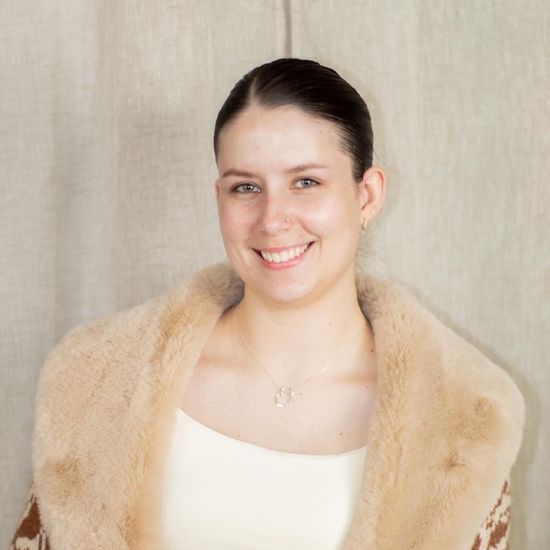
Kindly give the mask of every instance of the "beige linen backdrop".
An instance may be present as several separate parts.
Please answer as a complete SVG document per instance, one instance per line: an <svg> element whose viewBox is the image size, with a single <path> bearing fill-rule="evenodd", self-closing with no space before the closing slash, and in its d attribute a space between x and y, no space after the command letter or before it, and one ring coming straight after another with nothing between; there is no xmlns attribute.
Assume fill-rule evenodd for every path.
<svg viewBox="0 0 550 550"><path fill-rule="evenodd" d="M510 373L526 396L528 411L524 444L512 477L513 503L513 550L550 548L549 367L549 244L550 12L547 1L407 0L341 1L315 0L119 0L2 0L0 7L0 156L1 346L1 502L0 547L7 546L31 478L31 443L36 385L43 360L62 335L74 325L134 305L174 285L199 268L224 258L212 185L216 174L210 140L216 113L234 82L253 66L280 56L310 57L335 68L364 94L374 119L376 161L387 171L388 189L384 210L370 225L369 253L361 255L362 266L407 284L436 315Z"/></svg>

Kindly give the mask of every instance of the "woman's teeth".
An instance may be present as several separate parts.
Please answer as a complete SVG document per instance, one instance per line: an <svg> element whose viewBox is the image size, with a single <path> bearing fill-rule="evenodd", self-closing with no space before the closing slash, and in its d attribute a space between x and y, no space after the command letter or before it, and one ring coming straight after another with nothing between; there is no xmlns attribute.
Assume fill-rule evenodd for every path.
<svg viewBox="0 0 550 550"><path fill-rule="evenodd" d="M259 251L262 257L267 261L274 263L279 263L287 261L296 257L300 255L310 246L306 244L299 247L294 247L279 253L274 253Z"/></svg>

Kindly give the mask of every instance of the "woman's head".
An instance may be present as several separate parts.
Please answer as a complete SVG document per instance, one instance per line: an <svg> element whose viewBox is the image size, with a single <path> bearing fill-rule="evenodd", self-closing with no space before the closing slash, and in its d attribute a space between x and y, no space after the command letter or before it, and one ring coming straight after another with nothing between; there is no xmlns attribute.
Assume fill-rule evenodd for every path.
<svg viewBox="0 0 550 550"><path fill-rule="evenodd" d="M248 107L253 104L269 108L284 106L294 106L312 115L333 122L339 128L343 148L351 157L354 180L360 181L365 171L373 165L373 134L370 114L366 104L358 92L335 71L314 61L291 58L283 58L258 66L246 74L233 88L218 114L214 132L214 150L217 159L219 148L219 135L222 129Z"/></svg>
<svg viewBox="0 0 550 550"><path fill-rule="evenodd" d="M372 218L383 202L385 177L379 168L372 165L372 132L367 108L356 92L332 71L313 62L283 59L251 71L233 90L221 110L217 120L214 140L219 174L215 187L221 233L229 260L249 290L277 302L313 300L346 278L347 284L354 284L355 260L362 222ZM324 78L315 78L321 72Z"/></svg>

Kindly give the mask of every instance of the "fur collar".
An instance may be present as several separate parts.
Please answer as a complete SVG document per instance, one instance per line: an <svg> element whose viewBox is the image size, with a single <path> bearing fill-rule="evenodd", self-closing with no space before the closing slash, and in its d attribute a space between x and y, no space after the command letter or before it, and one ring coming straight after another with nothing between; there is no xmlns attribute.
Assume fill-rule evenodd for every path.
<svg viewBox="0 0 550 550"><path fill-rule="evenodd" d="M53 548L92 549L161 549L160 517L163 463L176 417L175 410L209 334L223 311L242 298L243 284L227 261L207 267L179 286L136 307L78 326L67 333L50 353L40 375L33 442L33 476L42 519ZM499 493L519 450L524 419L524 401L510 376L429 313L404 286L369 275L357 274L357 291L362 310L373 326L379 372L377 406L368 439L361 492L344 546L345 550L446 549L469 549L480 526Z"/></svg>

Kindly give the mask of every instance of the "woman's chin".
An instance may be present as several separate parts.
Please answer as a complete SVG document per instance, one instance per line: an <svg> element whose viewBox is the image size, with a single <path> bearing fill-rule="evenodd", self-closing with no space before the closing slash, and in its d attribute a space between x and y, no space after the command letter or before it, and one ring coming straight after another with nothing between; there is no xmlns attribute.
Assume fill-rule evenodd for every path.
<svg viewBox="0 0 550 550"><path fill-rule="evenodd" d="M326 287L327 281L323 284L319 277L319 267L315 261L315 246L311 246L304 254L304 258L293 265L289 261L286 266L266 265L266 261L256 251L253 258L246 256L236 255L229 259L233 267L245 285L247 292L251 292L261 300L282 304L304 304L311 301L321 293L321 286ZM317 265L317 269L313 269L312 265Z"/></svg>
<svg viewBox="0 0 550 550"><path fill-rule="evenodd" d="M296 304L309 301L315 292L316 285L314 280L307 281L302 277L298 280L294 280L288 279L275 281L269 277L252 278L249 275L248 280L244 281L246 286L261 300L282 304Z"/></svg>

